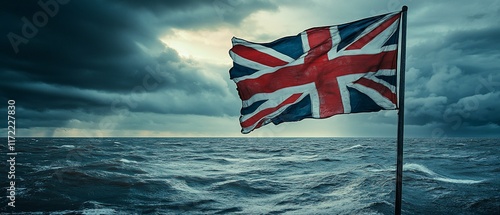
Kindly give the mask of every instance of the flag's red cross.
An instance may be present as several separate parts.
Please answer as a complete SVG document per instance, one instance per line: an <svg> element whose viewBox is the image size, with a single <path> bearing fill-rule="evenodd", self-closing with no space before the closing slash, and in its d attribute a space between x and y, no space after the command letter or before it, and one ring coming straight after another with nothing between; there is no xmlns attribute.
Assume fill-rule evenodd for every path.
<svg viewBox="0 0 500 215"><path fill-rule="evenodd" d="M397 49L376 54L367 54L339 56L333 59L328 59L328 53L332 48L332 36L328 27L316 28L306 31L310 50L305 57L303 64L284 67L274 72L262 75L256 79L250 79L243 80L237 83L241 99L247 100L257 93L270 93L283 88L302 85L314 82L318 91L320 106L320 118L325 118L337 114L344 113L344 108L341 101L340 88L336 78L347 75L365 73L371 71L375 72L382 69L392 69L396 68L397 60L396 62ZM243 57L270 67L283 66L289 63L270 55L263 53L251 48L240 45L236 45L231 49L236 53ZM383 23L372 31L348 46L344 50L353 50L362 48L374 38L398 19L400 17L396 15ZM264 116L271 113L288 104L295 103L298 98L299 100L301 93L291 95L280 104L274 107L262 111L242 123L242 127L247 127L253 125ZM380 92L384 92L383 96L396 104L396 96L385 86L366 78L357 79L355 83L371 88ZM263 120L256 127L262 126Z"/></svg>

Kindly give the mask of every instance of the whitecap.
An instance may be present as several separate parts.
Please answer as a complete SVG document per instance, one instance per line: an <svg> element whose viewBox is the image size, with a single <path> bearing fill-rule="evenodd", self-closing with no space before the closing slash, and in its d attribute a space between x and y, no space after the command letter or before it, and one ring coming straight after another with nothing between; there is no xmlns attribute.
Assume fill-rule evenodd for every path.
<svg viewBox="0 0 500 215"><path fill-rule="evenodd" d="M353 146L339 150L341 151L345 151L354 149L358 148L362 148L365 146L358 144Z"/></svg>
<svg viewBox="0 0 500 215"><path fill-rule="evenodd" d="M82 212L82 214L87 215L101 215L112 214L116 214L116 210L108 208L103 208L99 209L84 209Z"/></svg>
<svg viewBox="0 0 500 215"><path fill-rule="evenodd" d="M480 180L460 179L456 179L445 177L431 170L425 166L418 164L411 163L407 164L404 164L404 165L403 169L406 171L410 171L421 172L433 177L430 178L434 180L450 183L467 184L474 184L483 182L485 180Z"/></svg>
<svg viewBox="0 0 500 215"><path fill-rule="evenodd" d="M319 155L315 154L317 155L297 155L281 157L277 158L278 160L289 161L298 161L298 162L302 161L313 160L319 157Z"/></svg>
<svg viewBox="0 0 500 215"><path fill-rule="evenodd" d="M408 163L403 165L403 170L408 171L412 171L416 172L416 171L425 173L429 175L435 175L437 174L423 165L411 163Z"/></svg>
<svg viewBox="0 0 500 215"><path fill-rule="evenodd" d="M367 171L374 172L391 172L396 170L394 169L370 169Z"/></svg>
<svg viewBox="0 0 500 215"><path fill-rule="evenodd" d="M138 163L135 161L133 161L122 158L123 159L118 160L121 162L126 163Z"/></svg>
<svg viewBox="0 0 500 215"><path fill-rule="evenodd" d="M202 191L198 190L195 189L186 184L186 182L185 181L173 180L167 180L167 183L171 185L173 189L179 190L184 192L195 193L202 193Z"/></svg>
<svg viewBox="0 0 500 215"><path fill-rule="evenodd" d="M437 178L432 178L439 181L441 181L450 183L467 184L474 184L483 182L485 180L476 180L460 179L456 179L441 177L435 177Z"/></svg>
<svg viewBox="0 0 500 215"><path fill-rule="evenodd" d="M75 148L75 146L73 145L63 145L59 147L63 148Z"/></svg>

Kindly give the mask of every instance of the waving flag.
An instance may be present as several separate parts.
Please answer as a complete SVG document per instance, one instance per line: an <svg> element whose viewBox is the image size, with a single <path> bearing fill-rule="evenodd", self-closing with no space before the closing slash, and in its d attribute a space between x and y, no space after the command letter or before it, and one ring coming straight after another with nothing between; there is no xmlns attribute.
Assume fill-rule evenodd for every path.
<svg viewBox="0 0 500 215"><path fill-rule="evenodd" d="M302 32L295 36L285 37L269 43L255 43L237 38L232 39L233 46L229 53L234 62L230 72L230 77L236 84L242 103L240 122L242 129L242 133L247 133L268 123L279 124L283 122L299 121L305 118L326 118L338 114L365 112L372 112L381 110L396 109L397 105L396 88L397 79L396 72L397 64L400 12L395 12L340 25L311 28Z"/></svg>

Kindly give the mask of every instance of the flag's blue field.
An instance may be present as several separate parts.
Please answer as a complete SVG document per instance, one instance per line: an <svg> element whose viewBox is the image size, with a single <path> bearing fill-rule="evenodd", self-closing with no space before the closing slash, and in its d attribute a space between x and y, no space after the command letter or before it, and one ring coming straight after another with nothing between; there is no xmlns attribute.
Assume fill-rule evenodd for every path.
<svg viewBox="0 0 500 215"><path fill-rule="evenodd" d="M396 144L394 139L342 138L230 138L130 139L92 139L80 138L52 139L29 139L17 140L15 209L8 208L7 192L1 197L1 211L12 211L18 214L392 214L394 209ZM403 214L500 214L500 150L498 146L499 139L405 139L405 148L403 194ZM5 177L2 181L2 188L7 189L7 162L1 162Z"/></svg>

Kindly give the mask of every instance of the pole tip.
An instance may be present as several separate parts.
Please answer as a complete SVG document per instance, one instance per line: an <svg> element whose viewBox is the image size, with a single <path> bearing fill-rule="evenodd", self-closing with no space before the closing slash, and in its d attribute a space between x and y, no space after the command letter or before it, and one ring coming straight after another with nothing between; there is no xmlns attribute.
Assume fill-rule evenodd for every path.
<svg viewBox="0 0 500 215"><path fill-rule="evenodd" d="M402 7L402 11L406 12L408 9L409 8L405 5Z"/></svg>

